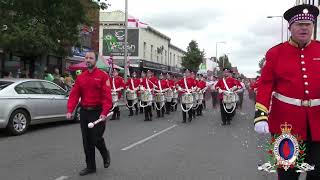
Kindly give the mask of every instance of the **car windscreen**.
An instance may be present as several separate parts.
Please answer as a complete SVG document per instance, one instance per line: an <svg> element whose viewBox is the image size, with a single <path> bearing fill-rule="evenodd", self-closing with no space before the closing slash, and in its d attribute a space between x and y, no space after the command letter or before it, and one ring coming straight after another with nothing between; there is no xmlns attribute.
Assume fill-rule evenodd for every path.
<svg viewBox="0 0 320 180"><path fill-rule="evenodd" d="M0 81L0 91L5 88L11 84L13 84L13 82L7 81Z"/></svg>

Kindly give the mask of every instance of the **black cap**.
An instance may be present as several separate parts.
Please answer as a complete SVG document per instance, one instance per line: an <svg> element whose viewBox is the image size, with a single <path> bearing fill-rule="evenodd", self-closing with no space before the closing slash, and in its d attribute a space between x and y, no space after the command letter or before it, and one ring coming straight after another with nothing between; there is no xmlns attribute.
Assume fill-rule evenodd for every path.
<svg viewBox="0 0 320 180"><path fill-rule="evenodd" d="M231 74L232 72L230 68L225 68L227 67L223 68L223 71L229 71Z"/></svg>
<svg viewBox="0 0 320 180"><path fill-rule="evenodd" d="M297 21L306 20L308 20L314 22L319 14L319 10L318 7L311 5L307 4L303 4L301 5L295 6L286 11L283 16L288 22L289 24L290 25Z"/></svg>

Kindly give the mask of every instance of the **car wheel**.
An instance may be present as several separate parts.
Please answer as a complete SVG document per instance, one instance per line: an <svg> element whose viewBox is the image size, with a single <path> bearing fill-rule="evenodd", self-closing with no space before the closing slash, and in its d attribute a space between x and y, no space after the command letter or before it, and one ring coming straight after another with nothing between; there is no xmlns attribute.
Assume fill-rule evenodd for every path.
<svg viewBox="0 0 320 180"><path fill-rule="evenodd" d="M9 121L7 126L7 130L9 134L14 135L20 135L26 132L30 122L30 118L28 114L25 110L15 110L11 115L9 119Z"/></svg>
<svg viewBox="0 0 320 180"><path fill-rule="evenodd" d="M76 109L74 116L74 122L80 122L80 112L81 108L79 105Z"/></svg>

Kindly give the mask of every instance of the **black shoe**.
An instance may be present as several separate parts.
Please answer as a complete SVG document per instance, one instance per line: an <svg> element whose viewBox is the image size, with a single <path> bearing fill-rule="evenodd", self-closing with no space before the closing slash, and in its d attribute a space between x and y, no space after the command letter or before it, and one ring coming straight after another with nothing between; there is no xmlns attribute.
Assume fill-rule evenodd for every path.
<svg viewBox="0 0 320 180"><path fill-rule="evenodd" d="M104 168L108 168L109 167L111 162L110 153L111 152L107 151L107 157L105 161L104 159Z"/></svg>
<svg viewBox="0 0 320 180"><path fill-rule="evenodd" d="M188 118L188 121L191 122L192 120L192 118Z"/></svg>
<svg viewBox="0 0 320 180"><path fill-rule="evenodd" d="M135 115L138 115L138 111L136 111Z"/></svg>
<svg viewBox="0 0 320 180"><path fill-rule="evenodd" d="M224 122L220 125L225 126L226 124L226 122Z"/></svg>
<svg viewBox="0 0 320 180"><path fill-rule="evenodd" d="M129 114L129 116L133 116L133 114Z"/></svg>
<svg viewBox="0 0 320 180"><path fill-rule="evenodd" d="M80 177L81 176L83 176L94 173L97 171L94 169L90 169L86 168L82 170L79 172Z"/></svg>
<svg viewBox="0 0 320 180"><path fill-rule="evenodd" d="M228 120L227 125L231 125L231 122L229 121Z"/></svg>
<svg viewBox="0 0 320 180"><path fill-rule="evenodd" d="M183 120L182 123L186 123L186 120Z"/></svg>

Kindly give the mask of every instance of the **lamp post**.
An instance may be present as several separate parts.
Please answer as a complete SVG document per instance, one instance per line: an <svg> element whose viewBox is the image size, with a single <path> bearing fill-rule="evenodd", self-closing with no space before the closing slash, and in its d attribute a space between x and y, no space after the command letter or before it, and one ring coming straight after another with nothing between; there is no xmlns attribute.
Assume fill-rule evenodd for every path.
<svg viewBox="0 0 320 180"><path fill-rule="evenodd" d="M218 56L218 45L219 43L223 44L227 43L224 41L220 41L222 42L216 42L216 53L217 63L219 59ZM223 61L223 68L224 66L224 59Z"/></svg>
<svg viewBox="0 0 320 180"><path fill-rule="evenodd" d="M281 42L283 42L283 23L284 19L283 16L267 16L267 18L281 18Z"/></svg>

